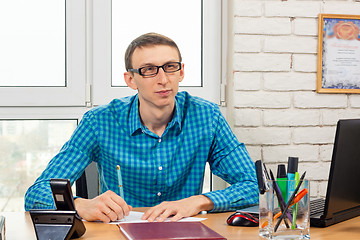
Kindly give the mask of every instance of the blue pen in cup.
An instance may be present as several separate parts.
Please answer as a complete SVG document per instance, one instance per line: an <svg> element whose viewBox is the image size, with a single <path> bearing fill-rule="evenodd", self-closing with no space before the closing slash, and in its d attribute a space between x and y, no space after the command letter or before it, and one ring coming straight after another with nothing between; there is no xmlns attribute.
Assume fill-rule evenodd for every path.
<svg viewBox="0 0 360 240"><path fill-rule="evenodd" d="M288 180L287 185L287 196L286 200L287 202L293 193L296 187L295 176L295 174L298 170L298 158L296 157L289 157L288 159L288 163L287 180Z"/></svg>

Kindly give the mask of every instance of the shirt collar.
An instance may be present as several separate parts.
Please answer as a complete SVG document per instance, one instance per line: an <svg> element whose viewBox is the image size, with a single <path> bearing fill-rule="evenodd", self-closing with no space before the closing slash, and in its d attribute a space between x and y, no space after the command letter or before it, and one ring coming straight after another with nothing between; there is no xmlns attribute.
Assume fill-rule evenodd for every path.
<svg viewBox="0 0 360 240"><path fill-rule="evenodd" d="M129 133L130 135L134 135L141 132L145 130L145 129L141 122L139 114L139 103L138 94L136 94L134 99L131 105L129 115L128 122L129 120ZM175 126L178 133L181 131L182 116L182 112L178 102L178 98L175 98L175 111L172 119L169 123L165 132L166 133L168 129L169 129Z"/></svg>
<svg viewBox="0 0 360 240"><path fill-rule="evenodd" d="M134 135L137 131L141 131L142 124L141 123L139 115L139 109L138 98L138 94L136 94L134 99L130 107L130 111L128 121L129 121L129 125L130 135Z"/></svg>
<svg viewBox="0 0 360 240"><path fill-rule="evenodd" d="M175 98L175 110L172 121L169 123L168 128L170 128L174 126L177 127L177 131L180 132L182 127L181 122L182 124L183 112L181 108L177 98Z"/></svg>

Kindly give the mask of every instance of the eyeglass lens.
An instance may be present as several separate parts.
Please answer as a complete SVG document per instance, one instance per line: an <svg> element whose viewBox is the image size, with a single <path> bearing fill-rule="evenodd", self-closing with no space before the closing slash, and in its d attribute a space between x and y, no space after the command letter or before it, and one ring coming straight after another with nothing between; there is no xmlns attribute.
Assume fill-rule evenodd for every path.
<svg viewBox="0 0 360 240"><path fill-rule="evenodd" d="M167 73L175 72L181 69L181 63L175 62L173 63L167 63L161 66L148 66L138 69L140 70L140 74L144 76L149 76L158 74L159 68L161 68Z"/></svg>

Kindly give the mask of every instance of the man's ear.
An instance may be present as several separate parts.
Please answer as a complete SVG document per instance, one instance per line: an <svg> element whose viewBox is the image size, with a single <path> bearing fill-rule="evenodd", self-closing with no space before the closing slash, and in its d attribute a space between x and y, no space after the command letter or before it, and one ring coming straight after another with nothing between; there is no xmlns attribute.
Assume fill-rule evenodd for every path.
<svg viewBox="0 0 360 240"><path fill-rule="evenodd" d="M124 75L124 79L127 85L128 86L134 90L137 90L138 88L135 82L134 76L133 73L129 72L125 72Z"/></svg>
<svg viewBox="0 0 360 240"><path fill-rule="evenodd" d="M184 78L184 63L182 63L182 67L180 71L180 75L179 82L181 82Z"/></svg>

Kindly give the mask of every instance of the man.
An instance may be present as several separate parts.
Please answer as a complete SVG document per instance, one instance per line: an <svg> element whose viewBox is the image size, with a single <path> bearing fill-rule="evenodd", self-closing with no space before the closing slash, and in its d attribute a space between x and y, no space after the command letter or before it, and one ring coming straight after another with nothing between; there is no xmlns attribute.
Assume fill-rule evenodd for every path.
<svg viewBox="0 0 360 240"><path fill-rule="evenodd" d="M134 207L152 207L143 214L143 219L150 221L163 221L172 215L171 221L176 221L182 218L195 215L202 211L227 211L254 204L258 202L258 193L254 167L244 145L238 141L221 114L217 105L183 92L178 93L179 83L184 79L184 66L178 46L170 39L157 33L147 33L132 41L125 54L126 71L124 75L126 85L139 92L134 96L116 99L107 105L96 107L86 113L71 138L51 161L43 173L28 190L25 197L25 210L33 208L54 208L49 182L49 178L69 178L72 183L79 178L86 167L93 161L97 162L102 194L93 199L75 198L75 206L80 216L89 221L99 220L108 222L123 218ZM214 173L232 185L225 189L201 194L206 161ZM120 197L116 169L116 165L120 165L124 192L124 199Z"/></svg>

